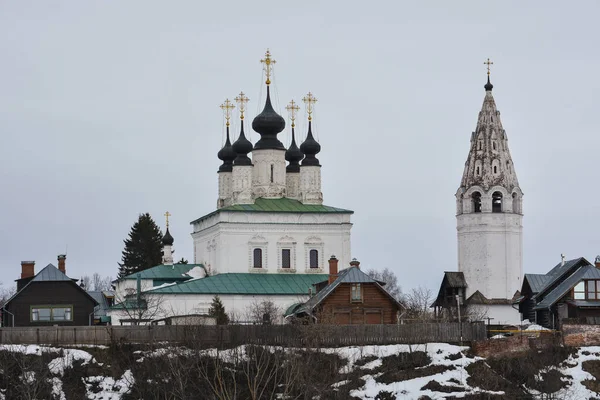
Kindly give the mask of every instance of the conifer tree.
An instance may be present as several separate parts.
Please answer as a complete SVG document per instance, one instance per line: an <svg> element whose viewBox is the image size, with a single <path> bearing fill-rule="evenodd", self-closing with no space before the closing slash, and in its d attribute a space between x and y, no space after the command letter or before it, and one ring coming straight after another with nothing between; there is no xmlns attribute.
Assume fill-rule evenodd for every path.
<svg viewBox="0 0 600 400"><path fill-rule="evenodd" d="M119 270L118 277L120 278L149 268L161 264L162 260L162 240L163 234L152 218L149 213L139 215L138 221L133 225L129 234L128 238L124 240L125 247L122 253L122 261L119 265Z"/></svg>
<svg viewBox="0 0 600 400"><path fill-rule="evenodd" d="M211 306L208 312L209 316L215 317L217 325L225 325L229 323L229 317L226 312L221 300L216 294L212 301Z"/></svg>

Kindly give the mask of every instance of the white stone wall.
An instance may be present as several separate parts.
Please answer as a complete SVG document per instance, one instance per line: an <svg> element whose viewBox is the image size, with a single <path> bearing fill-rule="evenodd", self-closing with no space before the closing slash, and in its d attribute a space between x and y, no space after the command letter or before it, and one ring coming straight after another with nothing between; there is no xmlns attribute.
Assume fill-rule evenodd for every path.
<svg viewBox="0 0 600 400"><path fill-rule="evenodd" d="M232 204L253 204L252 189L252 183L253 165L247 165L235 166L234 164L232 174Z"/></svg>
<svg viewBox="0 0 600 400"><path fill-rule="evenodd" d="M490 321L490 324L495 325L520 325L521 319L519 311L514 309L511 305L491 305L485 306L487 309L487 317L492 318Z"/></svg>
<svg viewBox="0 0 600 400"><path fill-rule="evenodd" d="M340 260L340 269L351 261L351 250L350 235L351 229L350 214L263 213L221 212L194 225L192 234L195 249L194 262L203 264L213 273L237 272L268 273L328 273L327 261L332 254ZM253 268L252 252L254 248L261 248L263 255L263 268L259 269ZM283 248L291 249L291 269L281 269L281 253ZM319 269L309 269L309 252L312 248L319 251Z"/></svg>
<svg viewBox="0 0 600 400"><path fill-rule="evenodd" d="M165 265L172 265L173 263L173 257L172 246L167 245L163 245L163 252L162 263Z"/></svg>
<svg viewBox="0 0 600 400"><path fill-rule="evenodd" d="M232 172L218 172L218 195L217 208L225 207L231 205L232 199L233 190L232 183Z"/></svg>
<svg viewBox="0 0 600 400"><path fill-rule="evenodd" d="M286 191L286 173L285 150L271 149L261 149L252 151L253 173L252 182L254 198L278 198L285 197Z"/></svg>
<svg viewBox="0 0 600 400"><path fill-rule="evenodd" d="M478 290L488 298L496 298L511 299L516 291L521 289L523 272L522 267L522 214L481 212L477 213L462 214L457 216L458 252L459 271L463 271L468 285L467 297Z"/></svg>
<svg viewBox="0 0 600 400"><path fill-rule="evenodd" d="M300 173L296 172L287 172L286 175L286 197L292 199L301 200L300 189Z"/></svg>
<svg viewBox="0 0 600 400"><path fill-rule="evenodd" d="M307 204L323 204L323 195L321 191L321 166L300 166L300 190L302 203Z"/></svg>
<svg viewBox="0 0 600 400"><path fill-rule="evenodd" d="M116 282L115 287L115 303L123 300L128 291L127 289L133 289L133 293L135 293L137 286L137 280L133 279L123 279ZM141 279L140 284L142 291L150 289L153 287L153 279Z"/></svg>

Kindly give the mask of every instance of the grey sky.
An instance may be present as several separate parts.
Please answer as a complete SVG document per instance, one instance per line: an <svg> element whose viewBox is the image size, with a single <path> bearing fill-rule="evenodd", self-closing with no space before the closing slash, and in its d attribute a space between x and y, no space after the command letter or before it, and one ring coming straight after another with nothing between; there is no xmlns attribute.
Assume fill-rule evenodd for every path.
<svg viewBox="0 0 600 400"><path fill-rule="evenodd" d="M67 273L74 277L95 272L115 276L123 242L139 212L149 212L164 228L163 212L170 211L177 258L193 259L190 221L214 210L217 196L217 153L222 142L223 122L218 104L243 90L250 97L249 120L262 105L260 59L268 46L277 62L275 84L280 114L290 98L299 101L310 89L318 99L315 120L321 151L324 204L353 209L352 253L367 267L395 269L404 290L422 284L436 289L444 270L456 270L455 192L459 185L469 143L484 96L485 58L493 59L492 84L524 197L524 271L544 273L560 260L561 251L571 257L600 255L600 201L597 104L599 57L598 48L600 7L596 1L399 2L119 1L0 1L0 152L1 278L6 286L19 276L21 260L35 259L37 272L68 247ZM288 130L282 137L289 144Z"/></svg>

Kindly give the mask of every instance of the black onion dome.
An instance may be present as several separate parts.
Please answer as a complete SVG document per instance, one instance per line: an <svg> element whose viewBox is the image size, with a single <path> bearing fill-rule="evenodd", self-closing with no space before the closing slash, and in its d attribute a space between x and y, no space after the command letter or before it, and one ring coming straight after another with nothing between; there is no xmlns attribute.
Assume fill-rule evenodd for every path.
<svg viewBox="0 0 600 400"><path fill-rule="evenodd" d="M292 128L292 140L290 146L285 154L285 158L289 163L286 168L286 172L300 172L300 167L299 162L303 159L304 155L300 150L297 145L295 139L295 134L293 126Z"/></svg>
<svg viewBox="0 0 600 400"><path fill-rule="evenodd" d="M281 141L277 138L277 134L284 130L285 126L285 121L273 108L271 103L269 86L267 86L267 96L265 106L262 112L253 119L252 126L253 130L261 135L259 141L255 144L254 149L280 149L285 150L285 148Z"/></svg>
<svg viewBox="0 0 600 400"><path fill-rule="evenodd" d="M232 148L236 155L233 164L236 165L252 165L250 158L246 155L252 151L252 143L245 137L243 120L241 120L241 127L240 134L237 140L233 143Z"/></svg>
<svg viewBox="0 0 600 400"><path fill-rule="evenodd" d="M166 232L163 237L162 242L162 244L168 246L172 246L174 242L174 238L171 235L168 228L167 228Z"/></svg>
<svg viewBox="0 0 600 400"><path fill-rule="evenodd" d="M311 128L311 121L309 121L309 126L307 136L305 140L300 147L301 152L304 153L305 157L301 164L304 166L320 166L319 160L314 156L320 152L321 148L320 144L314 139Z"/></svg>
<svg viewBox="0 0 600 400"><path fill-rule="evenodd" d="M484 86L485 90L488 91L492 91L493 87L493 85L491 84L489 75L488 74L487 82Z"/></svg>
<svg viewBox="0 0 600 400"><path fill-rule="evenodd" d="M232 168L233 162L237 155L232 146L230 140L229 131L229 127L227 127L227 132L225 145L223 147L217 154L218 158L224 162L219 168L219 172L231 172Z"/></svg>

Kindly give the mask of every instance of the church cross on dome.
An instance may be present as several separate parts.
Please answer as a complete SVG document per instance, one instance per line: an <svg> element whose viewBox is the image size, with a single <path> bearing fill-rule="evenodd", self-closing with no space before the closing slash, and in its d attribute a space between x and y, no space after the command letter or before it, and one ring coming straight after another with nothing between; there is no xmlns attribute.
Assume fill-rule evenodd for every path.
<svg viewBox="0 0 600 400"><path fill-rule="evenodd" d="M240 113L240 119L243 120L244 118L244 113L246 109L246 105L249 101L249 99L243 92L239 92L241 93L234 99L238 104L238 106Z"/></svg>
<svg viewBox="0 0 600 400"><path fill-rule="evenodd" d="M487 59L483 64L487 66L487 74L489 77L490 73L490 66L494 64L488 57Z"/></svg>
<svg viewBox="0 0 600 400"><path fill-rule="evenodd" d="M312 119L312 114L314 106L314 104L318 101L310 91L302 100L306 105L306 109L308 114L308 120L311 121Z"/></svg>
<svg viewBox="0 0 600 400"><path fill-rule="evenodd" d="M169 224L169 217L173 214L171 214L167 211L164 215L166 218L166 226L168 230Z"/></svg>
<svg viewBox="0 0 600 400"><path fill-rule="evenodd" d="M226 121L226 126L229 127L230 125L231 112L235 107L235 105L228 99L226 99L223 104L220 105L220 107L223 111L225 115Z"/></svg>
<svg viewBox="0 0 600 400"><path fill-rule="evenodd" d="M286 107L287 112L288 110L290 121L291 119L291 127L293 128L295 127L295 123L296 115L300 108L295 102L294 100L291 100L289 104Z"/></svg>
<svg viewBox="0 0 600 400"><path fill-rule="evenodd" d="M270 79L272 71L272 67L276 62L276 60L272 59L271 56L269 49L268 48L265 54L265 58L260 60L260 62L264 65L263 69L264 69L266 75L266 79L265 83L270 86L271 81Z"/></svg>

